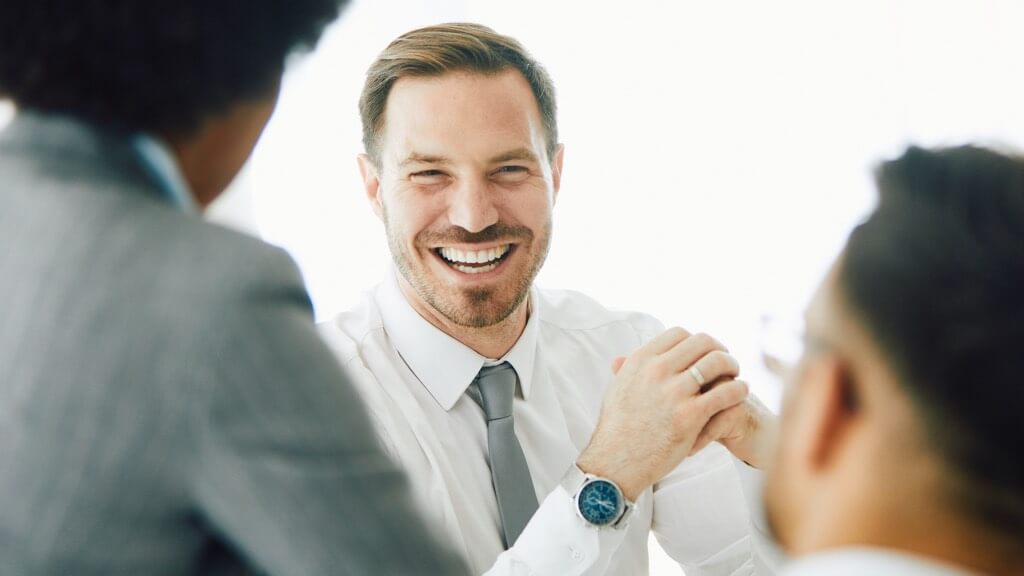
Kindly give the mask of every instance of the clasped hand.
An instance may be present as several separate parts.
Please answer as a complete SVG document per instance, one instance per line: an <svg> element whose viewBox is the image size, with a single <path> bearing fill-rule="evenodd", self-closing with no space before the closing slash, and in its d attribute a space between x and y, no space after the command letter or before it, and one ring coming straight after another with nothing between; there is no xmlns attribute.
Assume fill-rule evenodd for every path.
<svg viewBox="0 0 1024 576"><path fill-rule="evenodd" d="M619 485L628 499L632 500L680 464L684 458L701 450L711 442L718 441L738 457L754 467L762 466L775 417L750 393L747 384L739 379L739 365L722 344L706 334L692 335L681 328L672 328L659 335L628 357L616 359L612 367L613 374L591 442L578 459L577 465L585 472L611 479Z"/></svg>

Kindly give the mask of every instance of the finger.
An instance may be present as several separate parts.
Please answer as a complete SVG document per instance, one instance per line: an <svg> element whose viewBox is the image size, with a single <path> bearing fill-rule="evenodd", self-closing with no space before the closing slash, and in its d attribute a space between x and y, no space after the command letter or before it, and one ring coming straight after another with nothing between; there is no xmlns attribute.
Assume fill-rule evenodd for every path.
<svg viewBox="0 0 1024 576"><path fill-rule="evenodd" d="M691 337L690 333L681 327L672 327L654 338L649 342L638 350L638 352L644 352L653 355L658 355L676 347L679 343L684 341Z"/></svg>
<svg viewBox="0 0 1024 576"><path fill-rule="evenodd" d="M736 379L740 373L740 367L738 362L734 357L727 353L719 350L715 350L702 357L685 372L695 380L704 393L720 381Z"/></svg>
<svg viewBox="0 0 1024 576"><path fill-rule="evenodd" d="M733 380L739 375L739 365L735 358L721 351L714 351L699 360L692 366L673 377L671 385L680 387L687 396L693 396L705 393L722 383Z"/></svg>
<svg viewBox="0 0 1024 576"><path fill-rule="evenodd" d="M720 383L701 395L695 400L709 418L722 411L739 404L744 401L749 393L749 387L745 382L738 380L731 380Z"/></svg>
<svg viewBox="0 0 1024 576"><path fill-rule="evenodd" d="M725 347L719 342L707 334L701 333L689 337L663 353L666 368L675 372L682 372L706 355L714 351L726 351Z"/></svg>
<svg viewBox="0 0 1024 576"><path fill-rule="evenodd" d="M683 386L689 395L699 392L705 392L714 386L718 381L735 379L740 373L738 361L730 355L717 349L707 354L685 369L678 375L676 385Z"/></svg>
<svg viewBox="0 0 1024 576"><path fill-rule="evenodd" d="M626 357L620 356L614 359L612 363L612 370L613 374L617 374L626 360Z"/></svg>
<svg viewBox="0 0 1024 576"><path fill-rule="evenodd" d="M691 456L700 451L712 442L722 439L725 435L732 427L738 411L741 411L742 401L741 403L714 414L706 424L699 434L690 452Z"/></svg>

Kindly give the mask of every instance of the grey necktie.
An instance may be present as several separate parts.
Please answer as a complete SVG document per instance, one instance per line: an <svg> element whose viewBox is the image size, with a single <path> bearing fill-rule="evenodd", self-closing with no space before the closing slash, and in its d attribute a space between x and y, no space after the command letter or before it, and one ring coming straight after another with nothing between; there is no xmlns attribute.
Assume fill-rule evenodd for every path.
<svg viewBox="0 0 1024 576"><path fill-rule="evenodd" d="M513 404L517 375L512 366L506 362L500 365L482 368L474 382L470 389L472 393L479 391L479 397L474 397L483 409L487 421L489 464L503 530L503 540L506 550L514 543L538 507L537 499L524 453L514 433L513 416Z"/></svg>

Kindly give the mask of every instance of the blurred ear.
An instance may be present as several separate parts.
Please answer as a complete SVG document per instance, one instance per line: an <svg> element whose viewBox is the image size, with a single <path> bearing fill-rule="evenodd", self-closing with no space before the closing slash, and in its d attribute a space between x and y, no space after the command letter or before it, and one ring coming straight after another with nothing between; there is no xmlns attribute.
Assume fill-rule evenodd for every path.
<svg viewBox="0 0 1024 576"><path fill-rule="evenodd" d="M798 433L802 439L803 457L811 470L825 473L846 448L859 415L856 397L855 384L848 365L838 356L832 353L826 353L810 361L800 393L799 421L801 429Z"/></svg>
<svg viewBox="0 0 1024 576"><path fill-rule="evenodd" d="M552 169L553 193L554 191L553 203L556 202L560 188L564 154L564 144L558 144L551 163Z"/></svg>
<svg viewBox="0 0 1024 576"><path fill-rule="evenodd" d="M383 220L383 208L382 203L379 172L376 166L370 157L366 154L359 154L357 160L359 168L363 181L365 194L370 203L373 210L377 217Z"/></svg>

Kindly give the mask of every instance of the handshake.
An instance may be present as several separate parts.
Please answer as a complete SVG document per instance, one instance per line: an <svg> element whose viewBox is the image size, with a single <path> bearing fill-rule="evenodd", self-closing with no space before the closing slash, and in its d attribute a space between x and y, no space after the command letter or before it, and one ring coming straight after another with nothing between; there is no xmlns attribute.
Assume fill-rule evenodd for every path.
<svg viewBox="0 0 1024 576"><path fill-rule="evenodd" d="M628 499L632 501L691 455L713 442L720 442L738 458L755 467L761 467L766 460L775 426L775 416L749 392L748 385L739 379L739 364L722 344L706 334L691 334L681 328L672 328L659 335L627 358L617 358L612 365L614 377L606 394L597 426L589 444L577 461L579 468L587 473L611 479L619 485Z"/></svg>

